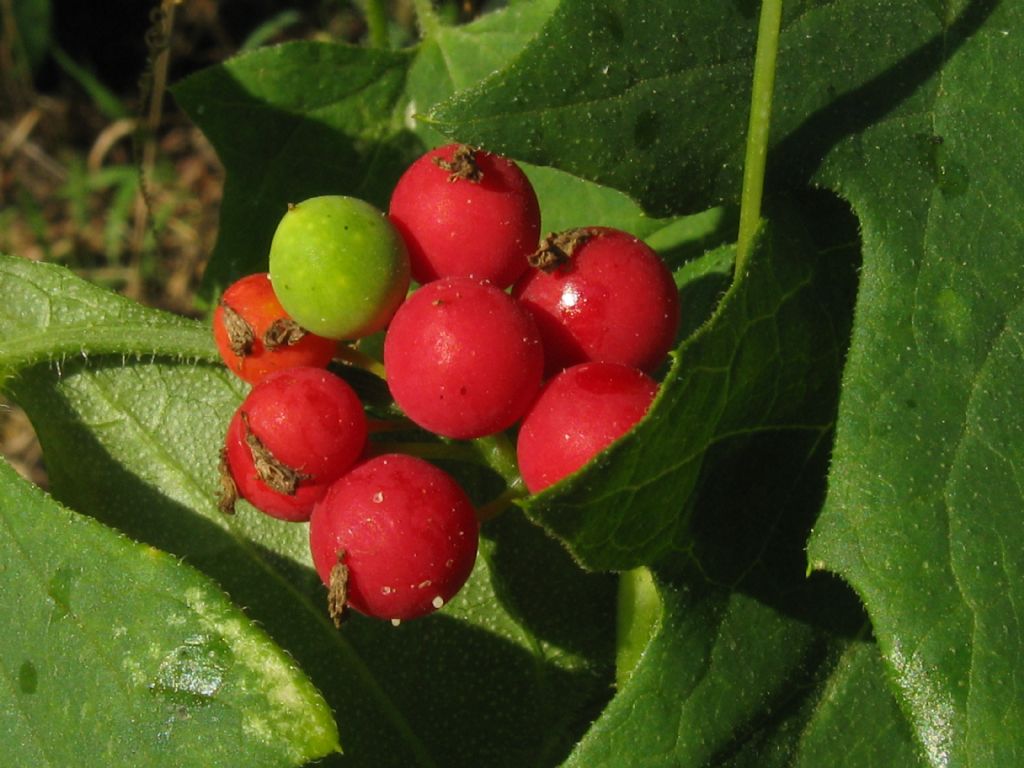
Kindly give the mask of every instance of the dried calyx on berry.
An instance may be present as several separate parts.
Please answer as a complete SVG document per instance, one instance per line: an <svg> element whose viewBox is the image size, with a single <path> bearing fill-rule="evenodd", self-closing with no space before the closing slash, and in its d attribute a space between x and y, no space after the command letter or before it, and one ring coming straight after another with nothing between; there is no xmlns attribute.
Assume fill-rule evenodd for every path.
<svg viewBox="0 0 1024 768"><path fill-rule="evenodd" d="M409 166L399 179L390 199L389 216L408 246L413 278L421 284L448 277L471 277L487 280L502 288L510 286L528 266L527 257L536 247L540 232L540 208L534 189L524 172L510 159L462 144L449 144L429 151Z"/></svg>
<svg viewBox="0 0 1024 768"><path fill-rule="evenodd" d="M483 173L476 159L477 150L466 144L455 145L450 160L440 155L432 157L434 163L442 169L449 172L448 181L453 182L460 180L464 180L479 184L483 177Z"/></svg>
<svg viewBox="0 0 1024 768"><path fill-rule="evenodd" d="M533 266L513 286L512 293L531 314L541 333L545 352L545 374L550 376L569 366L586 362L615 362L652 372L662 364L675 343L680 314L679 296L673 276L654 250L631 234L609 227L585 227L549 236L534 255Z"/></svg>
<svg viewBox="0 0 1024 768"><path fill-rule="evenodd" d="M237 494L266 514L289 521L303 521L309 518L314 504L324 495L332 482L349 470L362 455L366 443L368 430L366 416L358 396L346 382L326 370L298 366L272 374L256 384L236 411L228 427L224 449L225 462ZM228 505L231 494L224 481L222 508Z"/></svg>
<svg viewBox="0 0 1024 768"><path fill-rule="evenodd" d="M229 286L222 296L215 310L213 320L213 333L222 360L233 373L253 385L272 372L298 366L326 367L336 352L336 342L308 332L286 313L275 294L267 273L256 273L242 278Z"/></svg>
<svg viewBox="0 0 1024 768"><path fill-rule="evenodd" d="M574 228L562 232L550 233L542 240L538 248L527 259L531 267L548 272L570 262L577 249L599 232L593 228Z"/></svg>

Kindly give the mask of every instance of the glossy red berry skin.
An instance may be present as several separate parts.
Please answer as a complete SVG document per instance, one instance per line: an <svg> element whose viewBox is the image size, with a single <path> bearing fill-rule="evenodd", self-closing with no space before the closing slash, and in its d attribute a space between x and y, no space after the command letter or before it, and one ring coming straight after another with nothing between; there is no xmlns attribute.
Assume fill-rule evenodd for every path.
<svg viewBox="0 0 1024 768"><path fill-rule="evenodd" d="M236 411L229 424L225 446L225 456L228 469L240 496L268 515L288 521L303 521L308 519L316 502L325 494L330 484L353 466L363 453L367 438L367 422L361 402L350 386L336 375L322 369L299 367L274 373L257 383Z"/></svg>
<svg viewBox="0 0 1024 768"><path fill-rule="evenodd" d="M522 477L530 493L537 493L581 468L597 454L631 429L647 412L657 391L657 383L639 370L616 363L584 363L565 369L548 382L523 420L517 439L517 456Z"/></svg>
<svg viewBox="0 0 1024 768"><path fill-rule="evenodd" d="M230 371L249 383L255 383L271 372L297 366L326 367L335 354L336 342L300 329L287 314L275 295L267 273L256 273L239 279L225 290L213 315L213 335L222 359Z"/></svg>
<svg viewBox="0 0 1024 768"><path fill-rule="evenodd" d="M527 257L536 248L540 231L540 211L537 197L529 180L514 162L501 156L455 144L449 144L430 151L413 163L400 178L390 199L389 216L405 240L409 251L413 279L422 284L444 277L469 276L487 280L502 288L510 286L528 267ZM467 153L480 174L478 179L468 178L453 169Z"/></svg>
<svg viewBox="0 0 1024 768"><path fill-rule="evenodd" d="M340 562L348 569L347 605L368 616L394 620L414 619L431 613L450 601L466 582L474 566L478 544L479 525L469 498L449 474L422 459L402 454L385 454L365 461L332 485L326 496L316 505L310 523L310 545L314 565L324 584L330 586L332 569Z"/></svg>
<svg viewBox="0 0 1024 768"><path fill-rule="evenodd" d="M663 362L674 344L679 322L679 298L673 277L656 252L639 239L625 232L605 227L592 227L582 230L591 234L574 251L569 259L547 271L531 267L514 286L513 293L533 315L544 341L547 373L552 374L571 365L592 361L615 362L652 372Z"/></svg>
<svg viewBox="0 0 1024 768"><path fill-rule="evenodd" d="M505 292L488 283L465 277L438 280L416 290L395 314L385 338L384 359L388 384L394 399L410 419L428 431L451 438L469 439L499 432L514 424L526 411L540 387L543 368L543 349L533 319Z"/></svg>

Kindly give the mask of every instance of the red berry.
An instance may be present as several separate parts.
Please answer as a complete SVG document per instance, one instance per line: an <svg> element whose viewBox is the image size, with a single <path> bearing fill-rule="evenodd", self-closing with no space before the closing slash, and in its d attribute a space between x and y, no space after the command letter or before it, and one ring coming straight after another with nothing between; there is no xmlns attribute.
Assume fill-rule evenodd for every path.
<svg viewBox="0 0 1024 768"><path fill-rule="evenodd" d="M543 351L537 330L530 316L507 293L486 282L464 277L434 281L415 291L397 311L385 336L384 359L388 384L395 401L412 421L431 432L453 438L473 438L502 431L518 420L528 408L540 386L543 366Z"/></svg>
<svg viewBox="0 0 1024 768"><path fill-rule="evenodd" d="M449 276L469 276L488 280L502 288L510 286L528 266L527 257L536 248L540 230L540 210L532 185L517 165L505 157L451 143L428 152L411 165L398 181L390 200L389 216L406 241L409 251L413 278L421 284Z"/></svg>
<svg viewBox="0 0 1024 768"><path fill-rule="evenodd" d="M632 428L646 413L657 391L657 383L639 370L615 363L598 363L580 364L566 369L548 382L522 422L517 441L517 456L522 477L531 493L536 493L583 467L594 456Z"/></svg>
<svg viewBox="0 0 1024 768"><path fill-rule="evenodd" d="M450 475L420 458L398 454L385 454L366 461L337 481L315 508L310 523L310 544L313 561L321 580L332 589L332 614L348 605L366 615L384 619L405 620L429 614L451 600L467 580L474 566L478 543L478 523L470 500ZM344 595L333 594L342 587Z"/></svg>
<svg viewBox="0 0 1024 768"><path fill-rule="evenodd" d="M672 275L656 253L642 241L627 233L606 227L591 227L548 237L533 259L541 268L531 268L515 285L513 293L533 315L544 341L547 373L551 374L571 365L592 361L617 362L651 372L663 361L674 343L679 321L679 298Z"/></svg>
<svg viewBox="0 0 1024 768"><path fill-rule="evenodd" d="M336 349L336 342L308 332L293 321L286 313L274 293L267 273L257 273L242 278L229 286L222 296L213 316L213 333L220 355L229 369L245 381L255 383L271 372L297 366L326 367L333 357Z"/></svg>
<svg viewBox="0 0 1024 768"><path fill-rule="evenodd" d="M367 423L361 402L351 387L340 378L325 370L300 366L275 373L257 383L236 411L228 427L225 452L226 463L239 495L270 516L291 521L302 521L309 518L314 504L325 494L329 485L351 467L361 456L367 440Z"/></svg>

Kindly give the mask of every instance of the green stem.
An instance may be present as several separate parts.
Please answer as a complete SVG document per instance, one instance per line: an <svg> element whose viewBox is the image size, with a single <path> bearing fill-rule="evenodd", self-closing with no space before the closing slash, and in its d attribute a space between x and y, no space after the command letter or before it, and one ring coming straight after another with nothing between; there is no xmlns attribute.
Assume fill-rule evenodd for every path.
<svg viewBox="0 0 1024 768"><path fill-rule="evenodd" d="M426 39L435 37L441 26L441 22L432 5L432 0L413 0L413 5L417 18L422 38Z"/></svg>
<svg viewBox="0 0 1024 768"><path fill-rule="evenodd" d="M618 596L616 638L616 686L621 690L631 676L661 621L662 603L651 571L646 566L620 573Z"/></svg>
<svg viewBox="0 0 1024 768"><path fill-rule="evenodd" d="M378 360L347 344L339 344L336 354L336 359L344 363L364 370L375 375L381 379L386 381L386 371L384 365Z"/></svg>
<svg viewBox="0 0 1024 768"><path fill-rule="evenodd" d="M417 442L382 441L378 442L371 441L367 450L368 454L374 456L385 454L399 453L429 460L449 460L473 463L479 463L479 455L470 445L463 443Z"/></svg>
<svg viewBox="0 0 1024 768"><path fill-rule="evenodd" d="M782 0L762 0L754 67L750 115L749 119L736 258L736 274L741 275L745 271L759 223L764 184L772 103L782 12Z"/></svg>
<svg viewBox="0 0 1024 768"><path fill-rule="evenodd" d="M518 499L528 494L518 469L514 445L506 433L501 433L468 441L438 442L413 442L371 441L367 451L370 456L377 456L388 453L400 453L428 460L446 460L466 462L489 467L506 481L506 489L494 499L480 507L477 512L478 519L483 523L501 514ZM392 422L373 420L371 424L371 432L375 434L392 430Z"/></svg>
<svg viewBox="0 0 1024 768"><path fill-rule="evenodd" d="M472 440L473 446L486 465L496 472L506 482L510 490L522 487L522 480L517 463L515 447L506 433L502 432L497 434Z"/></svg>
<svg viewBox="0 0 1024 768"><path fill-rule="evenodd" d="M220 359L208 326L189 322L178 326L112 321L94 323L84 322L52 328L19 328L0 342L0 373L19 370L40 363L59 361L65 358L112 355L138 359L156 357L217 363Z"/></svg>
<svg viewBox="0 0 1024 768"><path fill-rule="evenodd" d="M367 423L370 434L377 434L399 432L408 432L417 429L415 423L406 418L377 419L368 417Z"/></svg>
<svg viewBox="0 0 1024 768"><path fill-rule="evenodd" d="M477 509L477 517L480 523L482 524L502 514L516 499L521 498L527 494L525 487L524 488L521 483L517 486L510 486L496 498L485 504Z"/></svg>
<svg viewBox="0 0 1024 768"><path fill-rule="evenodd" d="M390 39L388 25L389 21L386 6L384 0L364 0L364 10L368 31L369 46L373 48L386 49L390 47Z"/></svg>

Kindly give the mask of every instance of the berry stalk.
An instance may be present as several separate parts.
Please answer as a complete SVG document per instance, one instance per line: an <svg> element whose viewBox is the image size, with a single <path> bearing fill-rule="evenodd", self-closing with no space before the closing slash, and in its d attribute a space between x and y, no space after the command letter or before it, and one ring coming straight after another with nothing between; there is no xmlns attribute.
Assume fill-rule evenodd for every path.
<svg viewBox="0 0 1024 768"><path fill-rule="evenodd" d="M386 381L386 370L384 366L380 361L350 345L344 344L339 344L335 355L336 359L344 363L366 371Z"/></svg>
<svg viewBox="0 0 1024 768"><path fill-rule="evenodd" d="M363 7L368 30L368 41L371 48L389 49L388 10L384 0L364 0Z"/></svg>
<svg viewBox="0 0 1024 768"><path fill-rule="evenodd" d="M440 21L433 7L431 0L413 0L413 5L420 30L421 38L426 39L435 37L441 25Z"/></svg>
<svg viewBox="0 0 1024 768"><path fill-rule="evenodd" d="M527 495L527 491L521 482L519 485L510 486L502 493L476 510L477 519L482 524L500 515L518 499L525 497Z"/></svg>
<svg viewBox="0 0 1024 768"><path fill-rule="evenodd" d="M515 447L505 432L468 441L425 442L389 441L371 442L367 450L371 456L386 453L402 453L430 460L452 460L488 467L504 480L513 498L525 494L524 485L517 464ZM369 432L376 433L391 431L390 423L379 421L369 420ZM408 422L395 425L408 429Z"/></svg>
<svg viewBox="0 0 1024 768"><path fill-rule="evenodd" d="M506 482L510 490L518 491L523 484L518 466L515 446L505 432L502 432L473 440L472 444L479 457Z"/></svg>
<svg viewBox="0 0 1024 768"><path fill-rule="evenodd" d="M750 114L748 128L736 257L736 275L742 275L745 269L759 224L765 175L770 123L782 11L782 0L762 0L754 67Z"/></svg>
<svg viewBox="0 0 1024 768"><path fill-rule="evenodd" d="M479 456L470 444L462 442L390 441L370 442L367 451L367 455L372 457L386 454L403 454L426 460L446 460L480 464Z"/></svg>

